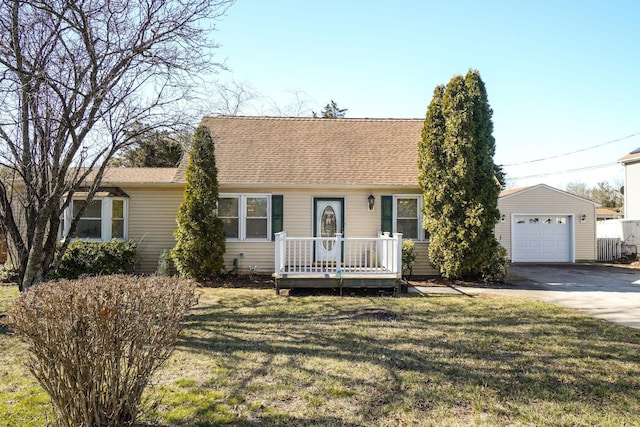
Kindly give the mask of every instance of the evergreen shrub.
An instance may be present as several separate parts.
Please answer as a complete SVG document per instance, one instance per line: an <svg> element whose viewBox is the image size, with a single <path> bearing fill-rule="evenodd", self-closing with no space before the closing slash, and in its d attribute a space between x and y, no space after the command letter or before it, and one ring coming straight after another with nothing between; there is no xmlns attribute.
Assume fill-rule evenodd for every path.
<svg viewBox="0 0 640 427"><path fill-rule="evenodd" d="M134 270L136 260L137 246L136 242L130 240L126 241L114 240L103 242L90 242L75 240L69 244L55 273L55 278L76 279L82 276L90 276L116 274L132 274Z"/></svg>

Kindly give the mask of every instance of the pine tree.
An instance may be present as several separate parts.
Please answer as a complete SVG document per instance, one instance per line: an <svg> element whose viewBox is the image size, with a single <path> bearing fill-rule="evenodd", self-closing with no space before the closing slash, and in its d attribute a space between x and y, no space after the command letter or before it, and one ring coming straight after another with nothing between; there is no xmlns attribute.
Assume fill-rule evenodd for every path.
<svg viewBox="0 0 640 427"><path fill-rule="evenodd" d="M464 76L454 76L446 86L436 86L426 117L419 146L419 157L420 183L424 193L424 225L430 234L429 256L432 263L446 278L477 278L485 276L498 264L505 265L504 250L495 239L493 231L499 216L497 201L500 189L495 177L495 166L493 160L495 141L492 135L493 125L491 119L492 111L489 105L485 87L477 71L471 70Z"/></svg>
<svg viewBox="0 0 640 427"><path fill-rule="evenodd" d="M183 147L187 145L191 138L190 132L174 132L155 130L141 131L142 125L137 124L134 128L126 132L131 138L133 142L125 148L110 161L110 166L117 167L139 167L164 168L177 167L183 154Z"/></svg>
<svg viewBox="0 0 640 427"><path fill-rule="evenodd" d="M330 119L340 119L344 118L348 109L342 109L338 107L337 103L332 99L324 108L321 113L321 118ZM316 118L320 116L315 111L312 111L313 117Z"/></svg>
<svg viewBox="0 0 640 427"><path fill-rule="evenodd" d="M204 126L199 126L194 134L191 146L191 155L186 171L186 186L184 199L179 208L177 219L178 227L174 233L177 243L172 252L172 257L179 272L183 276L201 281L207 281L216 278L222 270L224 265L223 257L225 250L225 237L223 223L217 216L218 200L218 186L214 144L209 130Z"/></svg>

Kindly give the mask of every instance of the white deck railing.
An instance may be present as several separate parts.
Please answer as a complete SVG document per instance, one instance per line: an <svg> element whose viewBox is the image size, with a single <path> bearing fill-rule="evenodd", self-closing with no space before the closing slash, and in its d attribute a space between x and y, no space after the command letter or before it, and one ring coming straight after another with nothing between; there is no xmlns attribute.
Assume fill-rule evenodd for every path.
<svg viewBox="0 0 640 427"><path fill-rule="evenodd" d="M380 277L402 278L402 234L394 233L392 237L387 233L380 233L377 238L344 238L339 234L332 238L314 237L287 237L285 231L275 234L275 278L293 275L319 276L337 278L366 275L376 275Z"/></svg>

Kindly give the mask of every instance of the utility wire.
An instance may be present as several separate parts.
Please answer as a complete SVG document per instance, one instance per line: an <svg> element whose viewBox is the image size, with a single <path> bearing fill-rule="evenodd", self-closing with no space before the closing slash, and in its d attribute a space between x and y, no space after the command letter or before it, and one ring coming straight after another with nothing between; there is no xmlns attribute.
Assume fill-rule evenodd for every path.
<svg viewBox="0 0 640 427"><path fill-rule="evenodd" d="M561 171L538 174L525 176L515 177L511 177L507 176L506 180L512 180L534 178L543 177L553 175L558 175L573 172L588 170L597 169L611 166L619 164L616 162L611 162L609 163L572 169L570 169Z"/></svg>
<svg viewBox="0 0 640 427"><path fill-rule="evenodd" d="M565 153L542 158L538 159L530 160L517 163L502 165L504 167L515 166L533 163L562 157L570 155L577 153L586 151L597 148L617 142L621 141L640 135L640 132L638 132L633 134L599 144L569 152Z"/></svg>

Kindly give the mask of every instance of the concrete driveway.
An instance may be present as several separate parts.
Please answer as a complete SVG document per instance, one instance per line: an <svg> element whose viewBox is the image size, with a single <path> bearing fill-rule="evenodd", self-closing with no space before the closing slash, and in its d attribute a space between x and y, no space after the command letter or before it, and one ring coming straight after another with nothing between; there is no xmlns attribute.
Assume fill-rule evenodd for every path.
<svg viewBox="0 0 640 427"><path fill-rule="evenodd" d="M519 264L510 266L508 275L515 276L510 287L467 287L445 288L452 292L459 292L471 295L487 293L535 298L555 304L582 311L595 317L602 318L615 323L640 329L640 271L621 267L589 264L568 264L558 265ZM429 293L431 289L417 289Z"/></svg>

